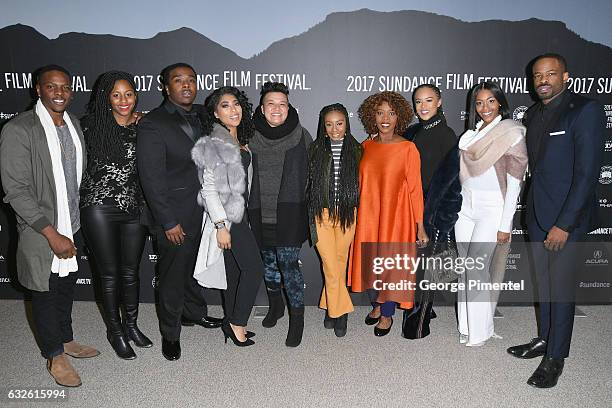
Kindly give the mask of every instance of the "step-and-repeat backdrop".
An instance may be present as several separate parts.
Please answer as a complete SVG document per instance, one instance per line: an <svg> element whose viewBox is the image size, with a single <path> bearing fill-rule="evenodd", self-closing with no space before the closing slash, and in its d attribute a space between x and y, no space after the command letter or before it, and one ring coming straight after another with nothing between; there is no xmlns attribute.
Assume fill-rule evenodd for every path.
<svg viewBox="0 0 612 408"><path fill-rule="evenodd" d="M133 73L139 95L138 109L146 112L159 105L162 97L159 73L164 66L180 61L189 63L196 68L199 104L216 87L231 85L243 89L256 106L262 84L267 81L282 81L290 87L290 102L298 109L302 124L315 136L318 113L322 106L335 102L342 102L349 110L353 132L359 140L367 137L355 114L360 104L371 93L388 90L400 92L409 100L415 87L423 83L433 83L442 90L444 110L449 124L459 136L465 128L467 91L476 83L495 80L507 95L515 119L519 120L534 100L527 65L533 57L544 52L557 52L566 56L571 77L568 85L571 91L599 100L603 105L607 119L606 139L601 148L604 152L598 186L601 227L588 235L593 244L586 251L578 276L579 297L583 302L600 303L612 302L609 236L612 232L612 62L612 48L584 40L561 23L533 19L515 22L501 20L470 23L439 15L410 11L383 13L362 10L333 14L306 32L291 38L281 39L259 54L247 60L189 28L159 34L149 39L136 39L106 35L67 33L50 40L29 26L17 25L0 28L0 123L31 106L34 93L32 72L38 67L51 63L63 65L72 73L75 95L70 110L78 115L83 114L96 78L107 70L123 70ZM0 207L0 298L18 298L24 296L15 277L14 251L17 241L13 214L8 206ZM508 259L507 278L524 277L528 261L527 253L521 245L526 229L523 223L524 204L521 200L515 219L513 234L514 246ZM312 249L304 244L300 259L306 282L306 303L316 305L323 285L319 259ZM141 269L141 291L143 301L154 301L156 256L149 241L143 254ZM87 249L79 250L80 266L77 299L94 299L96 285L87 260ZM258 304L266 304L263 284L258 297ZM219 302L219 294L211 290L211 302Z"/></svg>

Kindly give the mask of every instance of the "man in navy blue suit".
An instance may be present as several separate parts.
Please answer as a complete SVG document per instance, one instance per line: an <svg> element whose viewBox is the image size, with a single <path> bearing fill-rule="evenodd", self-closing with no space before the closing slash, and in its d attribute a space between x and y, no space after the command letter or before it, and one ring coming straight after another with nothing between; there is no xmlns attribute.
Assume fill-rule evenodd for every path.
<svg viewBox="0 0 612 408"><path fill-rule="evenodd" d="M565 59L559 54L544 54L535 59L533 65L533 82L540 101L526 112L527 142L531 180L527 206L527 226L532 249L533 263L538 288L539 320L538 336L529 343L508 348L508 352L515 357L525 359L543 356L543 360L527 382L531 386L542 388L554 387L563 369L565 359L569 354L574 318L575 277L578 270L576 242L584 240L586 234L595 228L597 201L595 192L601 160L605 122L603 107L596 101L571 93L566 86L569 76Z"/></svg>

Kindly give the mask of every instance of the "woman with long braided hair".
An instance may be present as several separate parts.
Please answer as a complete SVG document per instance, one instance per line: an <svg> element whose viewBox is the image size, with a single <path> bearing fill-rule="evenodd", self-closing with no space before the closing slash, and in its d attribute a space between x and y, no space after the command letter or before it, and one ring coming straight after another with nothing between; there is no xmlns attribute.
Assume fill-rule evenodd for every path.
<svg viewBox="0 0 612 408"><path fill-rule="evenodd" d="M356 212L359 202L359 163L362 153L361 145L352 136L346 108L338 103L323 107L319 115L319 122L316 139L309 148L309 169L307 194L311 239L321 256L325 283L319 306L326 311L324 322L324 327L329 329L333 328L336 336L342 337L346 334L348 313L354 310L346 285L346 278L349 249L354 236Z"/></svg>
<svg viewBox="0 0 612 408"><path fill-rule="evenodd" d="M139 329L136 324L139 299L139 265L145 241L145 228L138 222L143 203L136 165L136 125L137 115L134 111L137 100L136 89L132 75L124 72L112 71L103 74L96 82L85 117L81 120L89 160L81 187L81 221L87 246L93 259L94 271L101 281L103 301L103 312L107 328L107 337L116 354L122 359L133 359L137 356L128 341L133 341L137 347L152 347L152 342ZM124 309L123 323L119 311L121 303Z"/></svg>

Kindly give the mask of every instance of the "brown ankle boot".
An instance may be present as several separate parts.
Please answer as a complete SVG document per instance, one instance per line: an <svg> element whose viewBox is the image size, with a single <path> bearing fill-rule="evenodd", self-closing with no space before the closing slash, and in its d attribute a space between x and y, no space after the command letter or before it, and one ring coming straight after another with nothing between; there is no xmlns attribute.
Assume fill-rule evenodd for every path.
<svg viewBox="0 0 612 408"><path fill-rule="evenodd" d="M65 354L75 358L87 358L94 357L100 354L99 351L90 346L82 345L73 340L67 343L64 343L64 350Z"/></svg>
<svg viewBox="0 0 612 408"><path fill-rule="evenodd" d="M74 368L67 359L65 354L61 354L59 355L47 360L47 369L58 385L68 387L79 387L82 383L78 374Z"/></svg>

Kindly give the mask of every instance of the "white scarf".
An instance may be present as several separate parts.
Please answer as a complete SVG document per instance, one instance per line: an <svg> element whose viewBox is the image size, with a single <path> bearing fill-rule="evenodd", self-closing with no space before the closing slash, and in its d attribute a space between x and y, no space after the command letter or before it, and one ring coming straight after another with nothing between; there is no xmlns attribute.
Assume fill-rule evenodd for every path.
<svg viewBox="0 0 612 408"><path fill-rule="evenodd" d="M491 130L502 120L502 116L498 115L495 119L482 129L483 122L482 120L478 122L475 129L468 129L460 138L458 146L460 150L467 150L473 144L479 140L485 137L487 133Z"/></svg>
<svg viewBox="0 0 612 408"><path fill-rule="evenodd" d="M56 195L57 227L58 233L65 236L74 242L71 223L70 211L68 201L66 183L63 167L61 147L56 127L49 113L39 98L36 104L35 111L40 120L44 130L50 154L55 185ZM82 175L83 160L81 143L76 130L71 121L67 112L64 112L63 119L67 125L76 151L77 165L77 185L80 186ZM51 270L53 273L57 273L61 277L65 277L71 272L75 272L79 269L76 257L65 259L60 259L54 254Z"/></svg>

